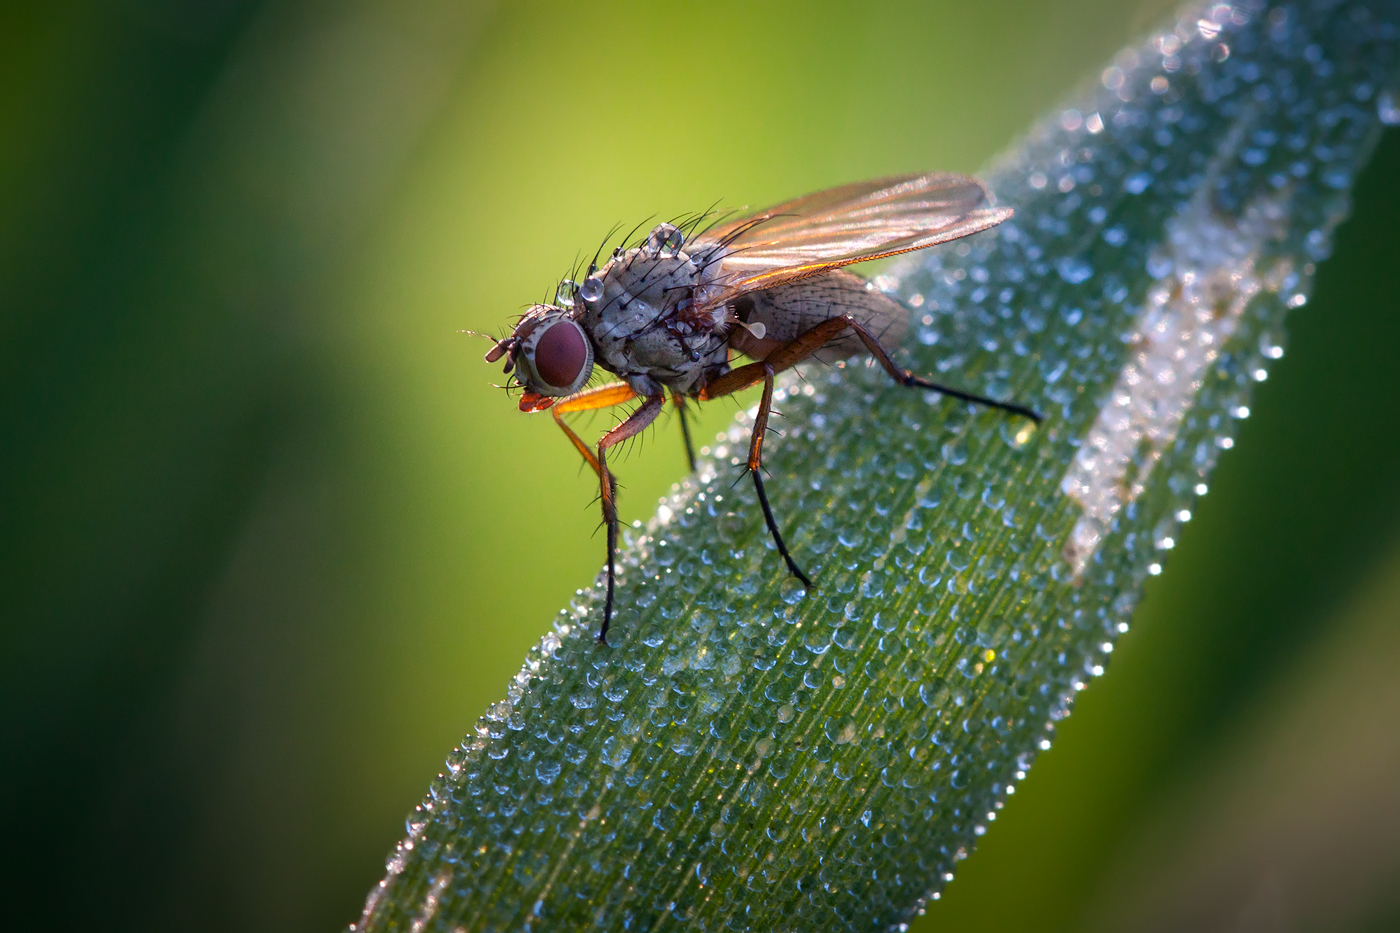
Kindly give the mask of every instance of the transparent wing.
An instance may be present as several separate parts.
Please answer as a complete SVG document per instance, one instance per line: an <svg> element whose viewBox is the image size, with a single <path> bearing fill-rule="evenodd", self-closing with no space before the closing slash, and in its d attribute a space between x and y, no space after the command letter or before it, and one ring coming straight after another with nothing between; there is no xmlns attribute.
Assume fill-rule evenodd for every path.
<svg viewBox="0 0 1400 933"><path fill-rule="evenodd" d="M705 295L705 305L712 306L746 292L773 287L854 263L932 246L984 230L1012 216L1012 209L991 207L987 190L978 179L947 172L893 177L851 184L806 195L748 216L720 223L693 238L686 249L693 254L705 246L720 246L718 287Z"/></svg>

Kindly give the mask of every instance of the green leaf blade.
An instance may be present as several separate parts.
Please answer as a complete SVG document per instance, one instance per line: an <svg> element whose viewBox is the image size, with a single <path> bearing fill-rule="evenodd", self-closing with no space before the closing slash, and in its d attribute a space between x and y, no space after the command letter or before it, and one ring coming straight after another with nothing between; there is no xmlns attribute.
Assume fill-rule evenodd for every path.
<svg viewBox="0 0 1400 933"><path fill-rule="evenodd" d="M1157 570L1268 365L1281 351L1285 312L1302 303L1397 84L1397 4L1362 8L1198 8L1107 67L1093 93L1047 119L987 179L1018 217L970 242L914 255L876 279L914 310L908 365L958 387L1034 405L1048 417L1043 426L893 385L882 370L860 363L785 380L767 452L768 488L792 551L817 584L811 593L785 578L747 479L735 484L751 421L744 416L625 551L610 651L592 644L602 605L597 591L582 592L433 786L367 906L358 929L639 928L756 929L887 928L908 920L950 879L1087 683L1101 671L1149 576Z"/></svg>

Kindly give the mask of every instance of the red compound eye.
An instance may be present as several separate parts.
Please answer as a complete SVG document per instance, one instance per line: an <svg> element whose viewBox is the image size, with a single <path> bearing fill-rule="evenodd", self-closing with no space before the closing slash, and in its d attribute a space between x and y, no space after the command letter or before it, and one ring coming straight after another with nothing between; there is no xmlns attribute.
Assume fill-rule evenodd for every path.
<svg viewBox="0 0 1400 933"><path fill-rule="evenodd" d="M550 326L539 338L534 353L534 367L541 380L553 387L564 388L572 387L589 361L589 349L584 335L580 327L572 321L561 321Z"/></svg>

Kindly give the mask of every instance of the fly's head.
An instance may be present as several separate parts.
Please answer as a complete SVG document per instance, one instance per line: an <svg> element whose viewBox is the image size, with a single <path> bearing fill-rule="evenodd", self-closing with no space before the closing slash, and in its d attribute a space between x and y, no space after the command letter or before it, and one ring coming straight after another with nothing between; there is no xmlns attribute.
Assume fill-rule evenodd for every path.
<svg viewBox="0 0 1400 933"><path fill-rule="evenodd" d="M486 362L495 362L506 357L504 372L513 373L516 384L525 389L518 405L522 411L531 412L546 409L558 398L578 392L588 381L592 372L594 359L592 344L571 310L553 305L537 304L530 307L509 336L499 341L485 356Z"/></svg>

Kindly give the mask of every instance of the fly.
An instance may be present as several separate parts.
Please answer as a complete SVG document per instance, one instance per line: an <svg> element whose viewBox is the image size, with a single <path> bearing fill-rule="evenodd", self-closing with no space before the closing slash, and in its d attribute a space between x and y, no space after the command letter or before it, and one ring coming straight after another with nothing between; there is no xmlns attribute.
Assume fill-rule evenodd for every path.
<svg viewBox="0 0 1400 933"><path fill-rule="evenodd" d="M489 363L506 357L505 370L523 390L518 407L527 413L551 409L560 428L598 477L607 538L606 599L598 641L604 645L613 610L618 523L616 482L606 463L609 449L647 428L663 409L668 392L678 411L692 471L696 462L686 418L686 400L707 401L762 383L763 389L744 469L752 478L767 527L789 572L811 590L813 584L789 552L766 495L762 474L762 447L770 413L775 375L809 359L833 361L870 353L897 383L1000 409L1039 422L1042 417L1026 406L992 399L931 381L897 365L888 348L899 345L908 326L908 310L842 266L945 243L993 227L1012 216L1012 209L993 206L986 187L972 177L936 172L881 179L826 189L738 219L723 220L702 230L662 222L635 248L619 248L601 268L591 265L582 283L561 282L556 305L533 304L511 332L485 355ZM564 420L564 415L637 401L641 404L590 448ZM585 390L595 366L621 379ZM736 352L752 361L732 366Z"/></svg>

